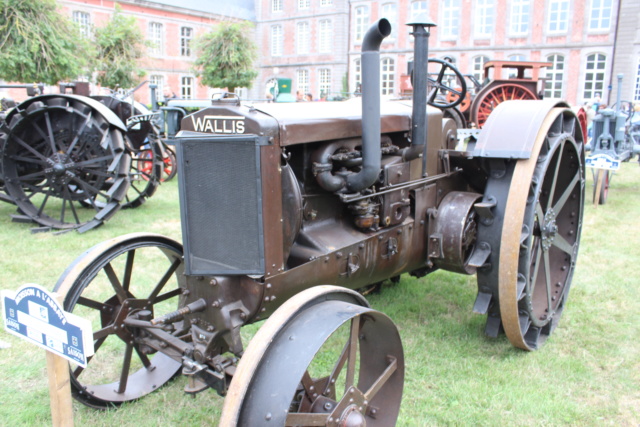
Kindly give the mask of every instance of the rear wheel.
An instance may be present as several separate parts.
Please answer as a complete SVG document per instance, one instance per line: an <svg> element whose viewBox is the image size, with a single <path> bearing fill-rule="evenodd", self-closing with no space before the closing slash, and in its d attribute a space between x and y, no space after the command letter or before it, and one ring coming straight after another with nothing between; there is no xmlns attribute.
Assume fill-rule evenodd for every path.
<svg viewBox="0 0 640 427"><path fill-rule="evenodd" d="M532 154L529 159L508 162L505 169L492 171L487 187L487 194L496 199L495 218L479 228L479 240L489 240L492 233L501 237L490 246L494 248L487 267L478 270L479 300L483 292L491 296L487 329L488 335L496 335L501 325L512 345L527 350L534 350L540 347L557 326L567 300L577 257L582 221L584 194L583 144L580 126L574 114L569 109L553 108L545 118L533 144Z"/></svg>
<svg viewBox="0 0 640 427"><path fill-rule="evenodd" d="M594 204L605 205L607 200L610 182L610 171L602 169L596 169L594 172L594 178L593 201Z"/></svg>

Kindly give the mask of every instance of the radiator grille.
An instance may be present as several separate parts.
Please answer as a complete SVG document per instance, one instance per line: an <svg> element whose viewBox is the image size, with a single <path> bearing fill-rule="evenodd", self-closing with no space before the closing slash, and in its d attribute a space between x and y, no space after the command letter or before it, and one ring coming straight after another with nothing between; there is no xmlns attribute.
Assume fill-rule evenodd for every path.
<svg viewBox="0 0 640 427"><path fill-rule="evenodd" d="M262 274L264 270L264 256L262 222L262 205L259 157L259 149L256 138L246 137L228 137L224 138L185 138L177 140L178 152L182 227L186 266L186 273L192 275L233 274Z"/></svg>

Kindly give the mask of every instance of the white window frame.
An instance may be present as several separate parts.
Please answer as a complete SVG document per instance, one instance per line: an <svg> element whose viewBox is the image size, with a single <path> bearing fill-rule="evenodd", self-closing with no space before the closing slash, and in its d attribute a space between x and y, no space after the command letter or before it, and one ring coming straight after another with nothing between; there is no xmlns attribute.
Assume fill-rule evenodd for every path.
<svg viewBox="0 0 640 427"><path fill-rule="evenodd" d="M585 61L585 67L583 73L584 78L582 88L582 96L584 100L593 100L598 93L600 98L604 99L606 87L605 82L607 70L607 55L600 52L593 52L586 56ZM589 68L590 64L593 64L593 68ZM593 74L593 76L589 78L589 74ZM590 83L591 87L587 88Z"/></svg>
<svg viewBox="0 0 640 427"><path fill-rule="evenodd" d="M296 72L296 91L301 93L305 95L310 92L310 81L309 74L310 74L308 69L297 69Z"/></svg>
<svg viewBox="0 0 640 427"><path fill-rule="evenodd" d="M152 21L148 23L148 38L151 44L149 51L149 55L159 56L164 54L164 26L161 22Z"/></svg>
<svg viewBox="0 0 640 427"><path fill-rule="evenodd" d="M564 54L551 54L546 57L547 62L551 62L552 66L546 68L546 76L544 92L544 98L557 99L563 99L564 89L565 64L566 58Z"/></svg>
<svg viewBox="0 0 640 427"><path fill-rule="evenodd" d="M318 44L318 53L329 53L332 51L333 39L333 30L332 21L328 19L321 19L318 24L319 31Z"/></svg>
<svg viewBox="0 0 640 427"><path fill-rule="evenodd" d="M359 43L361 42L370 24L369 19L369 6L362 5L356 7L354 15L355 23L355 42Z"/></svg>
<svg viewBox="0 0 640 427"><path fill-rule="evenodd" d="M310 52L310 41L311 37L310 30L310 25L308 21L304 21L296 23L296 53L300 55L309 54Z"/></svg>
<svg viewBox="0 0 640 427"><path fill-rule="evenodd" d="M182 99L194 99L195 89L195 77L189 75L185 75L180 78L180 94Z"/></svg>
<svg viewBox="0 0 640 427"><path fill-rule="evenodd" d="M361 59L357 57L354 61L354 67L353 65L354 73L354 87L353 91L356 92L359 85L360 87L362 83L362 72Z"/></svg>
<svg viewBox="0 0 640 427"><path fill-rule="evenodd" d="M318 70L318 98L324 98L328 97L331 92L332 86L332 76L331 69L327 68L322 68Z"/></svg>
<svg viewBox="0 0 640 427"><path fill-rule="evenodd" d="M310 0L298 0L298 9L301 10L309 9L310 7Z"/></svg>
<svg viewBox="0 0 640 427"><path fill-rule="evenodd" d="M529 31L529 26L531 10L531 4L530 0L512 0L511 4L510 29L510 34L514 36L521 36L526 35Z"/></svg>
<svg viewBox="0 0 640 427"><path fill-rule="evenodd" d="M397 37L398 8L396 3L392 2L386 2L381 5L380 10L380 16L387 19L391 25L391 32L387 39L389 40L393 40Z"/></svg>
<svg viewBox="0 0 640 427"><path fill-rule="evenodd" d="M494 30L495 12L495 0L476 0L475 7L474 32L475 38L490 38L492 35Z"/></svg>
<svg viewBox="0 0 640 427"><path fill-rule="evenodd" d="M194 30L192 27L182 26L180 29L180 56L185 57L192 57L192 51L191 47L193 38Z"/></svg>
<svg viewBox="0 0 640 427"><path fill-rule="evenodd" d="M426 0L415 0L411 2L410 16L410 20L412 21L421 13L428 13L428 4Z"/></svg>
<svg viewBox="0 0 640 427"><path fill-rule="evenodd" d="M441 11L442 15L441 19L442 25L440 28L440 38L445 39L455 39L459 36L460 14L460 0L441 0Z"/></svg>
<svg viewBox="0 0 640 427"><path fill-rule="evenodd" d="M381 95L395 95L395 60L390 57L386 57L381 60L380 66L381 70L380 74L381 78Z"/></svg>
<svg viewBox="0 0 640 427"><path fill-rule="evenodd" d="M153 74L149 76L149 80L150 84L154 84L157 86L156 91L156 98L159 100L164 97L165 77L164 75L160 74Z"/></svg>
<svg viewBox="0 0 640 427"><path fill-rule="evenodd" d="M284 45L284 31L282 25L272 25L271 28L271 46L270 53L271 51L271 56L275 57L283 55Z"/></svg>
<svg viewBox="0 0 640 427"><path fill-rule="evenodd" d="M282 12L283 10L283 0L271 0L271 11L274 12Z"/></svg>
<svg viewBox="0 0 640 427"><path fill-rule="evenodd" d="M72 19L79 27L81 34L88 38L92 37L92 33L91 14L88 12L80 10L74 10L72 13Z"/></svg>
<svg viewBox="0 0 640 427"><path fill-rule="evenodd" d="M563 34L568 32L570 4L570 0L549 0L548 10L547 31L550 34Z"/></svg>
<svg viewBox="0 0 640 427"><path fill-rule="evenodd" d="M604 32L609 31L613 13L613 0L591 0L589 9L588 26L588 30L591 32Z"/></svg>
<svg viewBox="0 0 640 427"><path fill-rule="evenodd" d="M481 83L483 83L484 77L484 64L490 60L489 56L483 55L479 55L472 58L473 76Z"/></svg>
<svg viewBox="0 0 640 427"><path fill-rule="evenodd" d="M327 7L332 5L333 4L333 0L320 0L320 6L323 7Z"/></svg>

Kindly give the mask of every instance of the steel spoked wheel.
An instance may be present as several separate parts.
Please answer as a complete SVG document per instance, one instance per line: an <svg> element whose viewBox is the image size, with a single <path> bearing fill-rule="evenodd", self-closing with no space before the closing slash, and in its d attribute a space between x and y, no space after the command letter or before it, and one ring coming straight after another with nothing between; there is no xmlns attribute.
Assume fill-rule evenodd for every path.
<svg viewBox="0 0 640 427"><path fill-rule="evenodd" d="M143 343L145 336L136 328L125 325L125 320L136 315L153 318L175 311L182 305L180 284L183 280L182 246L174 241L159 235L139 233L112 239L96 246L82 255L67 269L53 289L64 296L64 309L92 321L95 354L88 360L86 369L70 363L72 393L75 399L90 407L105 408L137 399L157 389L171 379L180 369L181 363ZM179 321L171 333L175 336L184 335L189 328Z"/></svg>
<svg viewBox="0 0 640 427"><path fill-rule="evenodd" d="M526 87L512 83L502 83L478 94L478 97L474 100L472 108L472 119L479 128L483 126L491 113L500 103L512 100L533 100L537 99L536 95Z"/></svg>
<svg viewBox="0 0 640 427"><path fill-rule="evenodd" d="M165 146L164 148L163 163L163 169L161 182L165 182L172 179L176 176L177 172L177 158L174 150L169 147Z"/></svg>
<svg viewBox="0 0 640 427"><path fill-rule="evenodd" d="M594 171L594 179L593 200L594 204L604 205L607 201L610 183L610 174L609 170L604 170L598 169Z"/></svg>
<svg viewBox="0 0 640 427"><path fill-rule="evenodd" d="M126 174L130 165L129 155L125 151L122 132L109 124L103 116L86 104L64 98L48 97L40 101L35 101L28 106L23 114L14 114L2 151L2 165L6 191L14 201L23 215L14 218L33 221L46 228L84 230L95 227L111 217L120 208L119 204L128 189ZM91 209L81 209L89 201Z"/></svg>
<svg viewBox="0 0 640 427"><path fill-rule="evenodd" d="M531 158L510 163L502 178L492 179L496 181L504 180L503 186L490 179L487 191L504 192L495 199L505 200L504 205L496 207L500 214L487 231L500 234L499 258L489 261L497 264L497 282L498 307L493 306L493 315L499 315L504 332L514 346L527 350L534 350L540 347L556 327L566 303L577 258L582 222L585 183L583 164L582 132L574 113L567 109L554 108L546 117L534 142ZM478 271L479 284L491 279L489 273Z"/></svg>
<svg viewBox="0 0 640 427"><path fill-rule="evenodd" d="M142 150L133 150L132 155L131 168L129 173L130 187L124 199L123 208L135 208L140 206L155 193L159 185L163 173L162 152L160 142L151 136Z"/></svg>
<svg viewBox="0 0 640 427"><path fill-rule="evenodd" d="M220 425L339 426L395 426L401 399L404 374L404 362L401 342L396 328L385 315L362 305L367 303L357 293L330 286L322 286L300 293L283 305L258 332L243 355L230 387Z"/></svg>

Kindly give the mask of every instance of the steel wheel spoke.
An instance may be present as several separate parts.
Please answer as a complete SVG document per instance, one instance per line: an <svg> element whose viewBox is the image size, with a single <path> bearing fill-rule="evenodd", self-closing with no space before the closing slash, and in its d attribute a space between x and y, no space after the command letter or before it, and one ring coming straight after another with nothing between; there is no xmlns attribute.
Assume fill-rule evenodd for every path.
<svg viewBox="0 0 640 427"><path fill-rule="evenodd" d="M366 400L371 401L375 397L378 392L385 384L397 369L397 361L395 358L391 358L391 360L388 366L376 380L372 385L364 394Z"/></svg>
<svg viewBox="0 0 640 427"><path fill-rule="evenodd" d="M557 214L562 211L563 208L569 198L575 187L580 181L581 176L580 175L580 171L577 171L572 180L566 188L561 196L558 200L553 207L554 212Z"/></svg>
<svg viewBox="0 0 640 427"><path fill-rule="evenodd" d="M543 255L544 259L545 279L546 290L547 298L547 306L549 310L549 315L551 314L552 300L551 301L552 295L552 289L551 270L551 266L549 256L549 251L544 251Z"/></svg>
<svg viewBox="0 0 640 427"><path fill-rule="evenodd" d="M157 297L155 299L152 303L157 304L164 301L172 298L181 294L181 288L177 288L173 290L160 295Z"/></svg>
<svg viewBox="0 0 640 427"><path fill-rule="evenodd" d="M119 385L116 393L122 393L126 390L127 382L129 374L130 367L133 348L133 345L127 344L126 346L123 363L120 379Z"/></svg>
<svg viewBox="0 0 640 427"><path fill-rule="evenodd" d="M44 114L46 124L48 137L52 154L55 154L59 161L58 149L56 146L51 123L48 110L47 112L46 110Z"/></svg>
<svg viewBox="0 0 640 427"><path fill-rule="evenodd" d="M44 163L49 164L48 159L20 138L17 135L13 134L12 137L16 142L24 148L26 149L33 154L37 158L44 162Z"/></svg>
<svg viewBox="0 0 640 427"><path fill-rule="evenodd" d="M152 365L151 361L150 360L147 355L139 351L138 347L135 347L135 349L136 353L139 358L145 369L149 369Z"/></svg>
<svg viewBox="0 0 640 427"><path fill-rule="evenodd" d="M548 198L546 209L549 210L552 206L556 188L558 184L558 176L560 167L562 163L561 161L564 150L565 141L563 140L560 144L558 148L556 149L556 153L558 153L552 179L551 186Z"/></svg>
<svg viewBox="0 0 640 427"><path fill-rule="evenodd" d="M325 388L322 393L323 395L327 394L333 381L335 381L339 376L342 370L347 359L349 347L349 342L346 342L341 352L340 356L335 365L329 377Z"/></svg>
<svg viewBox="0 0 640 427"><path fill-rule="evenodd" d="M543 250L540 241L535 241L535 245L532 249L535 253L535 266L530 279L527 283L527 294L531 295L533 289L537 281L539 270L541 258Z"/></svg>
<svg viewBox="0 0 640 427"><path fill-rule="evenodd" d="M94 341L98 341L106 339L108 336L114 333L113 326L113 324L112 324L98 330L93 333L93 337ZM97 351L97 348L95 348L95 343L94 345L94 351Z"/></svg>
<svg viewBox="0 0 640 427"><path fill-rule="evenodd" d="M557 247L559 249L572 257L573 257L574 251L574 245L571 245L562 235L558 234L557 233L553 242L553 246Z"/></svg>
<svg viewBox="0 0 640 427"><path fill-rule="evenodd" d="M288 413L285 423L285 426L323 426L327 425L327 420L330 414L316 413Z"/></svg>
<svg viewBox="0 0 640 427"><path fill-rule="evenodd" d="M120 302L122 302L129 298L128 292L124 289L113 268L109 262L104 267L105 274L106 274Z"/></svg>
<svg viewBox="0 0 640 427"><path fill-rule="evenodd" d="M157 303L157 297L160 292L175 272L180 265L182 260L175 260L171 265L157 284L147 299L153 303Z"/></svg>
<svg viewBox="0 0 640 427"><path fill-rule="evenodd" d="M345 392L352 386L354 385L355 374L356 368L356 363L358 344L358 339L360 327L360 317L357 317L351 320L351 327L349 339L348 361L347 366L347 370L345 384Z"/></svg>
<svg viewBox="0 0 640 427"><path fill-rule="evenodd" d="M123 280L123 286L124 290L128 292L130 286L133 266L135 255L135 249L130 250L132 251L127 252L124 275Z"/></svg>

